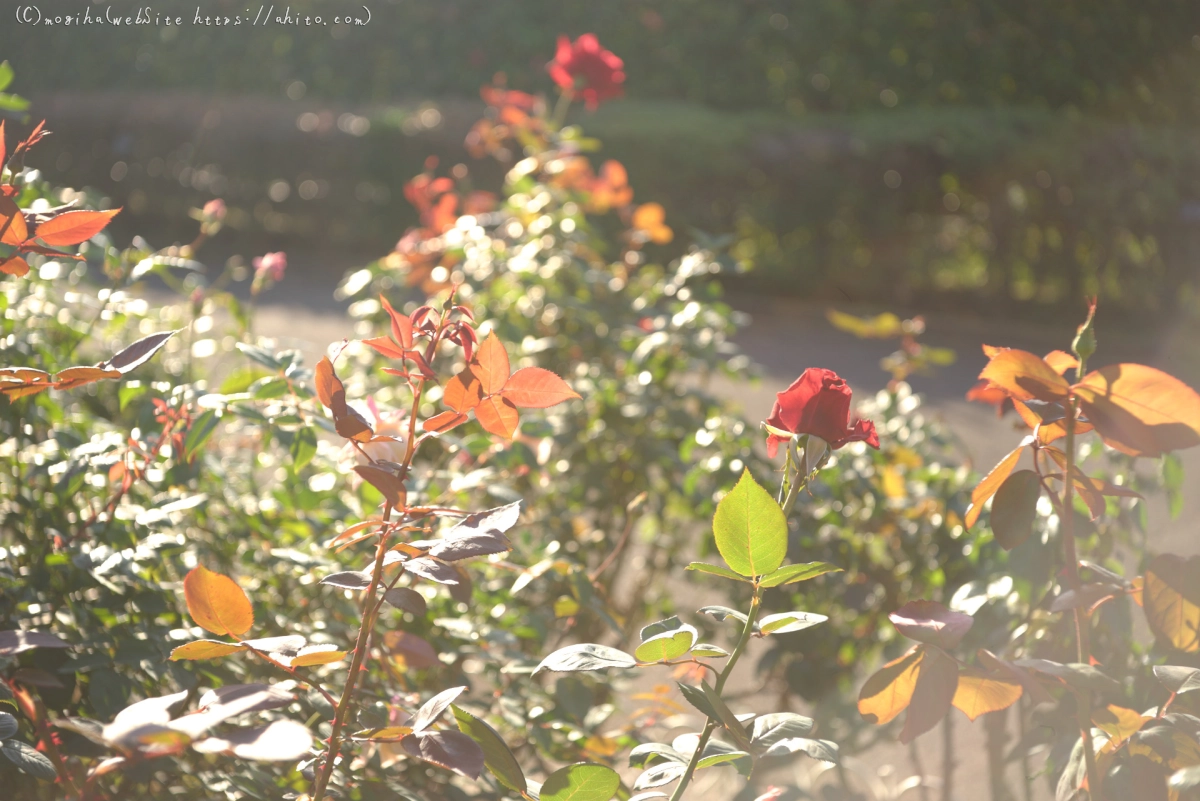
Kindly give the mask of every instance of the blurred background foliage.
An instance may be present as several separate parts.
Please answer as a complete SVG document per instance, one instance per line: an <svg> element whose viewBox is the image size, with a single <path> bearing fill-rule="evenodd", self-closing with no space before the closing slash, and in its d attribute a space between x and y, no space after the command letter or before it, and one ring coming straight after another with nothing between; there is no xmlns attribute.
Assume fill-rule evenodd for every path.
<svg viewBox="0 0 1200 801"><path fill-rule="evenodd" d="M1200 158L1191 131L1200 112L1200 30L1188 4L1165 2L1081 4L947 0L789 3L760 1L651 3L377 2L365 26L232 28L142 27L98 31L6 25L0 36L0 53L25 68L22 86L40 112L88 123L45 147L40 167L69 173L126 200L132 212L118 225L170 227L185 209L217 194L236 207L230 224L257 240L291 236L378 252L413 215L397 191L432 151L449 163L466 160L462 136L479 111L478 89L492 73L504 72L513 87L550 90L544 67L556 36L591 31L626 61L626 98L587 116L589 130L639 178L640 197L665 203L676 226L737 232L735 255L756 268L742 283L828 298L962 306L1009 315L1066 304L1092 292L1129 314L1200 308L1194 264L1200 253ZM291 4L292 14L362 12L361 7L303 1ZM242 14L244 3L218 0L206 12Z"/></svg>

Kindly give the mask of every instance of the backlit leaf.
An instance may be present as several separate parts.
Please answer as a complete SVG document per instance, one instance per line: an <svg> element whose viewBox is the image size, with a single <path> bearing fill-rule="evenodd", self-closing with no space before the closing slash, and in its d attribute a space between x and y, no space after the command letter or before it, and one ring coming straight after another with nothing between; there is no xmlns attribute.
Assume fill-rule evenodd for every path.
<svg viewBox="0 0 1200 801"><path fill-rule="evenodd" d="M387 742L398 742L413 732L410 726L390 726L358 731L351 735L351 739L362 741Z"/></svg>
<svg viewBox="0 0 1200 801"><path fill-rule="evenodd" d="M23 214L15 202L10 197L0 197L0 244L15 246L25 242L28 237L27 226Z"/></svg>
<svg viewBox="0 0 1200 801"><path fill-rule="evenodd" d="M220 658L241 650L243 646L239 643L233 643L211 640L197 640L180 646L172 650L170 657L171 661L186 660L203 660Z"/></svg>
<svg viewBox="0 0 1200 801"><path fill-rule="evenodd" d="M424 421L422 425L423 430L430 433L439 434L451 430L469 419L467 415L452 411L444 411Z"/></svg>
<svg viewBox="0 0 1200 801"><path fill-rule="evenodd" d="M516 792L524 794L528 789L527 782L520 765L504 740L490 725L483 720L456 706L451 706L452 711L460 731L473 739L482 749L486 767L502 785Z"/></svg>
<svg viewBox="0 0 1200 801"><path fill-rule="evenodd" d="M403 508L406 502L407 494L405 483L393 472L371 465L356 465L353 469L359 476L381 493L389 505L394 508Z"/></svg>
<svg viewBox="0 0 1200 801"><path fill-rule="evenodd" d="M992 498L1003 483L1013 471L1021 456L1026 446L1027 440L1020 445L1003 458L975 488L972 492L971 503L966 513L964 521L966 528L970 528L978 519L987 501Z"/></svg>
<svg viewBox="0 0 1200 801"><path fill-rule="evenodd" d="M527 367L518 370L509 377L500 394L517 408L532 408L539 409L551 407L567 400L581 398L566 383L563 379L551 371L537 367Z"/></svg>
<svg viewBox="0 0 1200 801"><path fill-rule="evenodd" d="M693 562L688 565L686 569L748 583L751 580L724 567L701 562Z"/></svg>
<svg viewBox="0 0 1200 801"><path fill-rule="evenodd" d="M252 606L244 591L229 577L213 572L202 566L197 566L188 573L184 580L184 592L189 613L197 624L209 632L220 635L240 636L250 629L254 622Z"/></svg>
<svg viewBox="0 0 1200 801"><path fill-rule="evenodd" d="M460 413L467 413L476 407L483 398L481 383L468 369L447 380L443 390L443 401L452 411Z"/></svg>
<svg viewBox="0 0 1200 801"><path fill-rule="evenodd" d="M557 672L589 671L610 668L630 668L636 666L637 660L625 652L609 647L596 644L585 643L570 646L558 650L543 659L534 672L545 670Z"/></svg>
<svg viewBox="0 0 1200 801"><path fill-rule="evenodd" d="M620 788L620 776L610 768L601 765L585 763L577 763L562 768L552 773L541 787L540 801L610 801Z"/></svg>
<svg viewBox="0 0 1200 801"><path fill-rule="evenodd" d="M67 368L55 374L54 379L55 388L61 390L73 389L100 380L120 377L121 373L116 370L106 370L95 367L80 366Z"/></svg>
<svg viewBox="0 0 1200 801"><path fill-rule="evenodd" d="M322 644L320 645L310 645L303 648L290 660L290 667L294 668L315 666L335 663L341 661L347 656L348 652L339 650L333 644Z"/></svg>
<svg viewBox="0 0 1200 801"><path fill-rule="evenodd" d="M336 397L340 394L342 404L344 404L345 391L341 381L337 378L331 360L325 355L316 365L314 373L315 388L318 398L323 405L333 411Z"/></svg>
<svg viewBox="0 0 1200 801"><path fill-rule="evenodd" d="M641 662L657 662L675 659L685 654L695 642L698 634L695 628L689 625L682 625L677 629L656 634L645 640L635 651L635 658Z"/></svg>
<svg viewBox="0 0 1200 801"><path fill-rule="evenodd" d="M383 307L389 317L391 326L392 338L404 349L411 349L413 345L413 326L410 318L396 311L387 300L381 294L380 299Z"/></svg>
<svg viewBox="0 0 1200 801"><path fill-rule="evenodd" d="M475 361L470 366L471 372L479 379L484 397L501 393L510 376L510 363L504 345L494 333L490 333L480 344L475 355Z"/></svg>
<svg viewBox="0 0 1200 801"><path fill-rule="evenodd" d="M6 258L0 259L0 273L22 277L28 274L30 270L28 263L19 255L14 254Z"/></svg>
<svg viewBox="0 0 1200 801"><path fill-rule="evenodd" d="M868 679L859 694L858 711L867 722L881 725L889 722L899 715L909 704L913 695L919 672L925 653L923 648L915 647L902 656L885 665Z"/></svg>
<svg viewBox="0 0 1200 801"><path fill-rule="evenodd" d="M746 469L734 489L719 502L713 521L713 528L717 546L723 558L732 570L744 576L757 576L771 573L779 567L786 553L787 543L787 523L782 510L773 498L754 479Z"/></svg>
<svg viewBox="0 0 1200 801"><path fill-rule="evenodd" d="M1130 455L1155 456L1200 444L1200 395L1177 379L1159 370L1141 364L1116 364L1091 372L1073 388L1084 413L1107 444Z"/></svg>
<svg viewBox="0 0 1200 801"><path fill-rule="evenodd" d="M809 580L828 573L841 572L841 568L822 562L808 562L810 563L795 564L783 566L764 576L760 582L761 586L769 588Z"/></svg>
<svg viewBox="0 0 1200 801"><path fill-rule="evenodd" d="M1015 349L1006 349L995 353L978 377L1007 392L1013 398L1021 401L1040 400L1046 402L1061 402L1067 399L1070 387L1066 380L1044 360L1031 353Z"/></svg>
<svg viewBox="0 0 1200 801"><path fill-rule="evenodd" d="M955 612L936 602L924 600L910 602L888 616L899 632L910 639L947 649L955 648L973 625L973 618L960 612Z"/></svg>
<svg viewBox="0 0 1200 801"><path fill-rule="evenodd" d="M502 396L498 395L492 395L482 399L475 408L476 419L485 430L495 435L511 440L517 429L519 422L519 414L516 407Z"/></svg>
<svg viewBox="0 0 1200 801"><path fill-rule="evenodd" d="M1112 704L1092 711L1092 722L1109 736L1115 744L1122 742L1141 729L1146 722L1154 720L1153 716L1144 716L1134 710Z"/></svg>
<svg viewBox="0 0 1200 801"><path fill-rule="evenodd" d="M106 227L112 218L122 210L118 208L113 210L99 211L66 211L37 226L34 235L47 245L54 247L76 245L90 239Z"/></svg>
<svg viewBox="0 0 1200 801"><path fill-rule="evenodd" d="M1151 628L1159 639L1184 652L1200 652L1200 557L1183 558L1172 554L1164 554L1155 558L1145 570L1143 593L1143 608Z"/></svg>
<svg viewBox="0 0 1200 801"><path fill-rule="evenodd" d="M959 674L957 688L953 697L953 706L963 712L972 722L984 714L1005 709L1017 701L1022 695L1022 686L1014 680L972 668L961 668Z"/></svg>
<svg viewBox="0 0 1200 801"><path fill-rule="evenodd" d="M765 616L758 621L758 628L764 634L781 634L801 631L829 620L827 616L805 612L795 611L793 612L777 613Z"/></svg>
<svg viewBox="0 0 1200 801"><path fill-rule="evenodd" d="M928 648L922 660L918 676L908 708L905 724L900 736L901 742L907 744L939 723L949 711L956 693L959 675L957 662L938 648Z"/></svg>
<svg viewBox="0 0 1200 801"><path fill-rule="evenodd" d="M996 542L1007 550L1011 550L1024 542L1031 536L1041 490L1040 477L1033 470L1020 470L1011 474L998 489L992 503L990 522Z"/></svg>

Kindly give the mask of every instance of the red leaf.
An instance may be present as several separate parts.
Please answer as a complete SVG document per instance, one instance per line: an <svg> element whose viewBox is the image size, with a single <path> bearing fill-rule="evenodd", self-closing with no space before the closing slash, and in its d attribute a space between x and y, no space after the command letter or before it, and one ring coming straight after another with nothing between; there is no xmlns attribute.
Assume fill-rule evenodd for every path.
<svg viewBox="0 0 1200 801"><path fill-rule="evenodd" d="M52 246L65 246L76 245L88 240L104 229L114 216L120 212L119 208L114 210L100 211L71 211L65 212L39 225L35 231L35 236L46 244Z"/></svg>
<svg viewBox="0 0 1200 801"><path fill-rule="evenodd" d="M410 318L397 312L381 294L380 299L385 310L389 315L391 322L392 336L395 341L405 349L411 349L413 345L413 325Z"/></svg>
<svg viewBox="0 0 1200 801"><path fill-rule="evenodd" d="M526 367L518 370L509 377L501 393L504 398L519 408L548 408L570 399L581 398L566 383L563 379L551 371L536 367Z"/></svg>
<svg viewBox="0 0 1200 801"><path fill-rule="evenodd" d="M486 431L511 440L519 424L519 414L516 407L499 395L493 395L484 398L475 409L476 418Z"/></svg>
<svg viewBox="0 0 1200 801"><path fill-rule="evenodd" d="M444 403L452 410L459 413L466 413L478 406L483 396L479 380L473 376L471 372L466 370L451 378L446 384L443 396Z"/></svg>
<svg viewBox="0 0 1200 801"><path fill-rule="evenodd" d="M28 238L27 226L23 215L16 203L11 198L3 197L0 201L0 244L11 245L19 245Z"/></svg>
<svg viewBox="0 0 1200 801"><path fill-rule="evenodd" d="M388 358L400 360L404 358L405 353L404 349L387 337L378 337L370 339L363 340L363 344L367 345L382 355Z"/></svg>
<svg viewBox="0 0 1200 801"><path fill-rule="evenodd" d="M485 396L500 393L509 378L511 370L509 360L504 345L492 332L480 345L476 354L476 361L471 366L471 371L480 379L482 391Z"/></svg>
<svg viewBox="0 0 1200 801"><path fill-rule="evenodd" d="M56 389L62 390L74 388L108 378L119 378L122 373L118 370L106 370L98 367L80 366L67 368L56 374L54 378L54 385Z"/></svg>
<svg viewBox="0 0 1200 801"><path fill-rule="evenodd" d="M326 355L317 364L315 370L315 388L320 402L327 408L333 410L335 395L340 395L340 404L344 406L344 387L334 372L332 363Z"/></svg>

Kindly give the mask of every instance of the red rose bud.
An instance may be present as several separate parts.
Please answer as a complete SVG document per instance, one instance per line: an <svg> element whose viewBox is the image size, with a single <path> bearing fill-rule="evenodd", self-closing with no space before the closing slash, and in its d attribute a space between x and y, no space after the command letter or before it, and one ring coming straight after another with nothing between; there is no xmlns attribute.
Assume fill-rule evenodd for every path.
<svg viewBox="0 0 1200 801"><path fill-rule="evenodd" d="M873 422L851 418L851 390L837 374L827 369L809 368L787 389L778 393L771 415L766 422L772 429L793 434L807 434L821 438L834 450L852 442L862 441L874 448L879 449L879 441ZM767 443L768 455L774 459L780 444L786 444L790 438L769 431Z"/></svg>

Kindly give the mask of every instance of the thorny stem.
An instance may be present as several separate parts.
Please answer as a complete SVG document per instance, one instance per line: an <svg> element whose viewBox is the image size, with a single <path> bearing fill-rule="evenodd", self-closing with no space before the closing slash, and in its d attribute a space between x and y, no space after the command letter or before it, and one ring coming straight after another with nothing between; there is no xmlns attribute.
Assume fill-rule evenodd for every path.
<svg viewBox="0 0 1200 801"><path fill-rule="evenodd" d="M272 665L285 671L294 679L299 682L309 686L321 694L331 706L336 706L337 700L317 682L300 674L293 668L271 659L269 655L254 648L247 649L255 656Z"/></svg>
<svg viewBox="0 0 1200 801"><path fill-rule="evenodd" d="M1066 460L1061 518L1061 527L1067 583L1069 588L1077 593L1081 586L1073 528L1074 518L1074 508L1073 503L1076 450L1075 444L1078 403L1073 398L1067 410L1065 448ZM1089 793L1094 798L1102 798L1102 778L1097 769L1091 730L1091 691L1083 690L1077 696L1079 703L1078 718L1085 760ZM1075 606L1074 611L1077 646L1077 661L1086 664L1090 662L1090 624L1087 610L1081 606Z"/></svg>
<svg viewBox="0 0 1200 801"><path fill-rule="evenodd" d="M337 706L324 761L314 783L312 801L323 801L339 753L340 737L348 715L359 673L369 650L369 642L374 622L383 600L376 600L376 593L381 581L385 559L388 549L392 505L387 503L382 516L384 522L379 531L379 540L370 582L364 593L362 609L362 618L352 661L342 694ZM401 482L407 478L416 450L417 441L416 426L425 379L420 377L409 383L413 394L405 454L400 469ZM437 348L446 329L448 315L456 292L452 290L435 332L431 338L425 354L426 364L432 364Z"/></svg>
<svg viewBox="0 0 1200 801"><path fill-rule="evenodd" d="M724 668L718 676L714 688L717 694L721 693L735 665L746 648L753 633L761 599L761 588L756 584L754 588L751 606L739 640ZM707 722L689 762L669 801L680 801L693 776L705 748L716 726L715 721L710 718Z"/></svg>
<svg viewBox="0 0 1200 801"><path fill-rule="evenodd" d="M387 552L388 539L386 535L392 508L389 503L385 508L383 516L385 523L380 529L378 546L371 580L363 598L363 616L356 642L354 653L341 698L337 704L328 747L322 767L315 781L312 797L314 801L322 801L337 760L341 732L347 718L356 682L368 649L367 644L373 622L373 600L382 575L384 558Z"/></svg>

